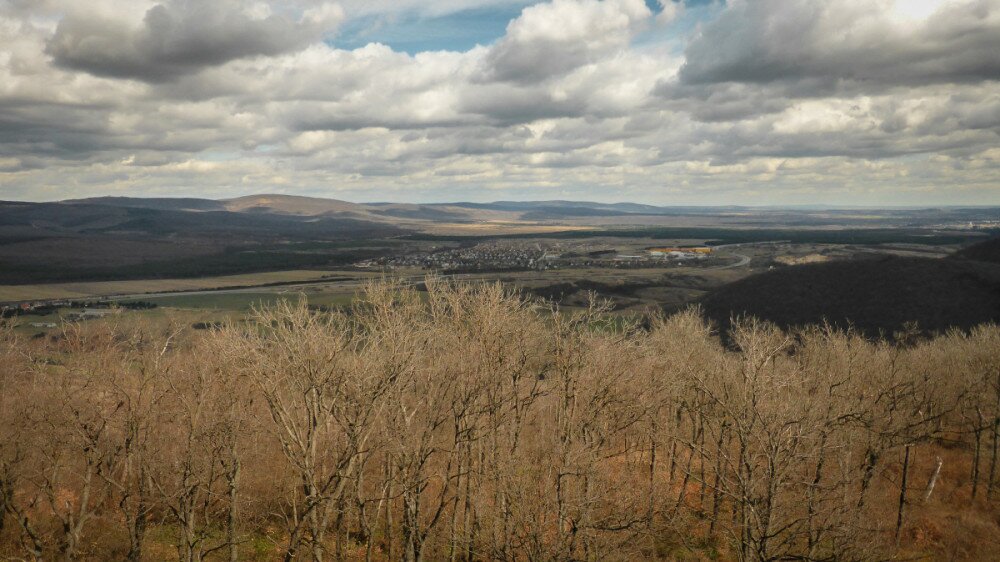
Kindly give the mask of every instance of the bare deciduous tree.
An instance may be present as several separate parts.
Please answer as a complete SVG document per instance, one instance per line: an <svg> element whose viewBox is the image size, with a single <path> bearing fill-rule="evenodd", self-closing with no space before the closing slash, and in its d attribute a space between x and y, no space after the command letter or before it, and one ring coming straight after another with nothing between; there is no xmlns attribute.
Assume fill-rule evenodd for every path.
<svg viewBox="0 0 1000 562"><path fill-rule="evenodd" d="M156 326L117 317L67 326L52 337L27 340L5 327L0 338L0 556L19 559L149 558L174 539L178 560L239 559L244 553L293 559L577 560L675 558L686 552L743 560L863 560L887 558L913 545L914 528L948 498L974 497L965 510L994 510L1000 415L1000 327L890 343L823 325L789 332L753 319L737 319L723 341L694 309L642 323L594 301L587 309L562 310L531 302L497 284L459 284L431 278L419 288L392 281L373 282L346 311L314 310L300 300L277 303L204 333L179 329L170 316Z"/></svg>

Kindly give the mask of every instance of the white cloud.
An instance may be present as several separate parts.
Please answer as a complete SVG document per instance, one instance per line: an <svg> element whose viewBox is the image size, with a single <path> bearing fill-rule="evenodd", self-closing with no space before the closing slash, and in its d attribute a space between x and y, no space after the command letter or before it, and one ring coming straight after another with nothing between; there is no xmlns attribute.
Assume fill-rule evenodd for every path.
<svg viewBox="0 0 1000 562"><path fill-rule="evenodd" d="M677 19L683 12L684 5L681 1L675 0L657 0L661 10L656 16L656 22L660 25L665 25L670 23Z"/></svg>
<svg viewBox="0 0 1000 562"><path fill-rule="evenodd" d="M641 0L555 0L528 6L495 43L462 52L401 53L379 43L344 51L321 41L341 20L362 13L414 10L429 15L484 5L473 1L324 4L302 0L196 3L191 0L126 3L95 0L90 11L71 0L10 0L0 5L0 198L53 199L108 193L227 196L250 191L281 190L371 200L424 200L566 196L672 202L778 202L803 197L840 202L919 197L927 201L1000 202L1000 91L997 87L1000 19L995 3L978 0L906 4L897 0L808 2L804 0L733 0L694 33L683 54L673 53L675 26L653 25L677 20L682 5L665 0L655 16Z"/></svg>
<svg viewBox="0 0 1000 562"><path fill-rule="evenodd" d="M540 4L526 8L519 17L508 25L505 36L492 46L486 57L485 75L489 79L522 83L536 82L563 75L577 68L618 52L627 47L631 38L647 21L651 14L643 0L552 0L552 2Z"/></svg>

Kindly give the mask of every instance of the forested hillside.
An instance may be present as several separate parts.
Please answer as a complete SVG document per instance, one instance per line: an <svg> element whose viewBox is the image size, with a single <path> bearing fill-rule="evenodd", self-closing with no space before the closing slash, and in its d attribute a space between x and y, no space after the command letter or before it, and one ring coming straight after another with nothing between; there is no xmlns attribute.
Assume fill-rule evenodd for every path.
<svg viewBox="0 0 1000 562"><path fill-rule="evenodd" d="M707 316L721 326L728 326L732 317L752 316L772 322L786 329L828 322L842 329L852 327L870 337L887 336L915 329L924 333L943 333L953 328L967 330L980 324L1000 320L1000 264L956 258L946 259L879 256L869 258L834 261L777 268L739 280L709 293L699 301Z"/></svg>
<svg viewBox="0 0 1000 562"><path fill-rule="evenodd" d="M392 283L373 284L349 312L316 312L292 303L257 311L247 320L196 333L185 326L121 318L67 326L56 336L27 340L5 331L0 351L0 557L32 560L606 560L671 559L768 560L989 559L1000 549L997 449L1000 426L1000 328L992 324L931 339L889 343L817 326L791 333L754 319L734 323L727 348L695 310L653 320L647 327L607 315L599 305L568 315L524 300L495 285L449 285L430 279L426 295Z"/></svg>

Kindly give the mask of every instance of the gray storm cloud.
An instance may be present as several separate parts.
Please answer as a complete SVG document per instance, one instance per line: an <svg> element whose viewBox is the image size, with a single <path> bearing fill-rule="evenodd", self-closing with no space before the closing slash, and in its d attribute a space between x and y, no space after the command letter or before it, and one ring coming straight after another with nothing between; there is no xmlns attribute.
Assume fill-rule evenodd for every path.
<svg viewBox="0 0 1000 562"><path fill-rule="evenodd" d="M977 0L952 6L944 4L928 18L917 22L906 20L906 6L916 2L816 2L808 0L737 0L732 7L706 26L703 32L688 45L679 78L687 85L728 82L759 83L810 81L819 88L856 87L864 90L901 85L975 82L1000 79L1000 5L994 0Z"/></svg>
<svg viewBox="0 0 1000 562"><path fill-rule="evenodd" d="M285 15L275 14L257 17L246 12L241 4L229 1L205 2L194 0L176 0L150 7L139 26L131 28L114 19L78 15L62 20L45 48L58 66L102 76L159 82L238 59L259 56L273 56L302 49L320 39L329 26L336 24L335 12L316 19L305 17L296 21Z"/></svg>

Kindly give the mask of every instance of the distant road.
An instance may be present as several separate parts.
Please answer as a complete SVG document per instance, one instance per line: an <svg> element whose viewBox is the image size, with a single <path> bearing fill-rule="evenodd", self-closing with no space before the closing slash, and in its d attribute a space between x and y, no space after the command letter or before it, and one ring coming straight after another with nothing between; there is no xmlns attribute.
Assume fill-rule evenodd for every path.
<svg viewBox="0 0 1000 562"><path fill-rule="evenodd" d="M773 241L763 241L738 243L713 246L713 250L738 248L747 246L768 245L787 243L791 243L791 240L775 240ZM751 257L741 254L730 254L740 258L738 262L731 264L709 268L716 270L721 270L738 268L746 266L751 262Z"/></svg>
<svg viewBox="0 0 1000 562"><path fill-rule="evenodd" d="M732 255L740 258L740 261L736 263L726 265L718 266L710 268L711 269L719 270L737 268L746 266L751 262L751 257L741 254L732 254Z"/></svg>
<svg viewBox="0 0 1000 562"><path fill-rule="evenodd" d="M746 246L765 245L788 243L791 243L791 240L776 240L772 241L764 241L746 242L712 246L713 249L724 249L740 247Z"/></svg>

